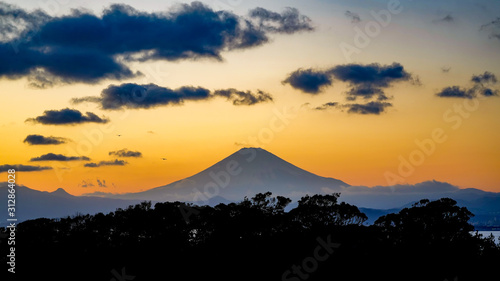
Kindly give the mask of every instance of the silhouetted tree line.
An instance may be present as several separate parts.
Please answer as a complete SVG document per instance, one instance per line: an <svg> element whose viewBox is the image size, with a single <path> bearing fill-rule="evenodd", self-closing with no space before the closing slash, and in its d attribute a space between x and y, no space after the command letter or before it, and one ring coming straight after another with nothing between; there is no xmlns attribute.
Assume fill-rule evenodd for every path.
<svg viewBox="0 0 500 281"><path fill-rule="evenodd" d="M16 240L16 280L265 280L478 280L483 280L497 273L500 260L500 249L493 239L471 234L473 227L467 222L474 215L465 208L457 206L454 200L446 198L435 201L423 200L397 213L380 217L370 227L362 224L368 218L355 206L338 201L339 194L306 196L300 199L297 208L284 212L291 200L282 196L273 197L269 191L238 203L220 204L214 207L193 205L180 202L157 203L152 207L151 202L146 202L107 214L85 215L81 214L61 219L35 219L18 224ZM2 240L2 259L4 266L8 245Z"/></svg>

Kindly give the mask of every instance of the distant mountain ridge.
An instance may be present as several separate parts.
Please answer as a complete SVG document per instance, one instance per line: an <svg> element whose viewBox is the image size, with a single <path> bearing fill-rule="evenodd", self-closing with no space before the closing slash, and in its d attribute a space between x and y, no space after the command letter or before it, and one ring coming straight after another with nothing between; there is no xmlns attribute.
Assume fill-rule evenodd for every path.
<svg viewBox="0 0 500 281"><path fill-rule="evenodd" d="M51 192L42 192L23 186L17 186L16 201L18 210L17 214L19 221L40 217L55 218L82 213L110 212L145 200L154 202L169 201L191 202L200 205L212 205L240 201L246 196L251 197L258 193L270 191L274 194L288 197L294 200L288 209L296 205L296 200L307 194L327 194L340 191L340 200L357 206L368 215L370 223L380 215L394 212L424 198L432 200L448 197L457 201L459 205L468 207L476 216L472 220L475 224L488 225L500 225L500 193L488 192L472 188L462 189L448 183L433 180L411 185L379 186L372 187L360 186L352 186L340 180L316 175L300 168L261 148L243 148L195 175L166 185L137 193L115 194L97 192L83 196L73 196L61 188ZM7 183L0 183L0 197L7 198ZM0 214L0 225L7 220L7 211Z"/></svg>
<svg viewBox="0 0 500 281"><path fill-rule="evenodd" d="M94 214L100 212L106 213L114 211L118 208L125 208L130 205L136 204L140 202L139 200L126 200L107 198L80 196L74 196L66 192L64 189L60 188L53 192L47 192L34 190L22 185L15 186L16 194L16 217L19 222L30 219L39 218L59 218L74 215L78 213L87 214ZM6 212L0 212L0 226L6 225L8 216L7 209L7 199L3 205ZM7 198L8 192L8 187L5 181L0 184L0 198Z"/></svg>

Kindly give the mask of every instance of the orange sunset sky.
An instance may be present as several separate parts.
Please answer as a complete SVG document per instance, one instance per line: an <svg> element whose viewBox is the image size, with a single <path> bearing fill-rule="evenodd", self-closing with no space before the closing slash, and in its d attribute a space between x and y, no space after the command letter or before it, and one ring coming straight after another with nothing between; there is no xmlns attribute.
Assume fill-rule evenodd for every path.
<svg viewBox="0 0 500 281"><path fill-rule="evenodd" d="M40 5L41 1L5 1L1 9L25 11L23 22L3 20L0 24L16 23L20 26L13 31L4 31L0 43L0 131L1 137L0 164L4 168L14 165L50 167L39 171L17 171L16 183L47 192L62 188L75 195L98 191L120 193L146 190L191 176L244 147L261 147L291 163L320 176L337 178L351 185L373 186L400 183L412 184L433 179L458 186L500 192L500 70L500 2L496 1L426 1L328 1L206 1L196 4L186 1L73 1L52 6ZM179 36L164 44L158 41L175 27L186 23L173 20L195 11L218 16L209 20L219 22L223 11L242 22L248 20L265 40L242 47L239 37L224 37L222 43ZM93 46L94 33L78 33L83 27L70 30L57 29L57 24L69 20L67 26L84 19L74 8L91 15L106 28L115 22L105 22L104 17L120 9L111 7L112 2L129 5L130 9L117 16L131 21L141 17L159 21L155 25L141 27L137 38L115 39L112 34L98 40L103 45ZM145 106L142 99L136 105L106 108L103 97L111 92L111 84L117 88L127 83L137 85L147 99L157 94L148 85L158 86L159 99L168 99L162 93L185 87L201 87L211 94L206 98L180 98L180 102L160 102L156 100ZM75 55L100 54L123 68L134 74L118 76L114 69L101 75L94 70L102 66L80 60L69 65L56 64L60 53ZM83 113L90 112L106 121L57 124L43 123L44 111L61 111L67 108ZM25 140L30 134L60 140L61 144L36 144ZM50 153L81 159L68 161L40 161L32 160ZM237 94L225 95L216 91L231 88L241 93L240 98L263 98L254 103L244 100L238 105ZM140 157L109 153L123 150L140 153ZM147 59L126 58L149 53L159 52ZM149 27L161 34L150 34L157 39L148 41ZM37 8L47 16L37 18L32 15ZM13 53L14 38L20 40L19 50ZM117 24L111 30L136 28ZM183 48L192 48L179 55L176 43ZM213 36L230 36L226 29ZM252 29L242 23L240 28L245 32ZM209 55L205 52L209 47L218 55ZM390 14L381 23L376 17ZM121 160L123 165L103 164ZM95 76L90 80L86 75L95 71ZM203 35L191 30L190 36ZM376 73L368 78L364 71ZM68 76L65 67L75 72ZM389 69L402 77L391 76ZM274 19L263 11L275 13ZM215 28L232 28L214 24ZM8 179L4 169L0 176ZM187 40L185 45L174 40ZM89 97L102 98L94 102Z"/></svg>

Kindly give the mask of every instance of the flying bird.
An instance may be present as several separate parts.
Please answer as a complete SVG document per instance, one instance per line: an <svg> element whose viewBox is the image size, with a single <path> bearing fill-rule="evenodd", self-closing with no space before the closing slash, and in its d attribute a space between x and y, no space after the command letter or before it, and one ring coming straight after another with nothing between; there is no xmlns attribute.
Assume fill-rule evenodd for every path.
<svg viewBox="0 0 500 281"><path fill-rule="evenodd" d="M163 160L167 160L167 158L160 158Z"/></svg>

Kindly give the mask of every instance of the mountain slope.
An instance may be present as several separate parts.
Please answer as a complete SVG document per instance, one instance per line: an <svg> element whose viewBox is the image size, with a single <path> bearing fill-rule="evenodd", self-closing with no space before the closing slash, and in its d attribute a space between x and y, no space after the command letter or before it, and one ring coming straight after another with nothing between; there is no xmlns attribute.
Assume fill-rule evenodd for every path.
<svg viewBox="0 0 500 281"><path fill-rule="evenodd" d="M349 185L342 181L336 179L319 176L297 167L269 152L260 148L243 148L210 167L188 178L146 191L115 196L116 198L164 201L170 200L189 201L204 201L216 196L220 196L230 200L240 200L246 196L252 196L260 192L272 191L274 195L281 195L293 198L298 198L306 194L315 194L336 191L340 191Z"/></svg>
<svg viewBox="0 0 500 281"><path fill-rule="evenodd" d="M191 202L201 205L212 205L240 201L246 196L251 197L258 193L270 191L275 195L290 197L294 202L289 206L288 210L297 205L295 201L306 194L322 194L336 192L341 192L340 200L357 206L367 213L370 223L381 215L398 210L424 198L432 200L448 197L457 201L459 205L468 207L476 216L472 221L477 224L488 225L497 225L500 220L500 194L471 188L463 189L444 182L428 181L412 185L378 186L373 187L351 186L340 180L318 176L281 159L275 155L259 148L243 148L208 168L188 178L162 186L138 193L117 194L95 193L95 196L74 196L60 188L53 192L43 192L30 189L24 186L16 186L16 199L17 217L19 221L41 217L54 218L72 215L78 212L82 214L113 211L146 200L155 202L162 201L177 201ZM0 197L7 198L7 183L0 183ZM7 212L0 213L0 225L7 220Z"/></svg>

